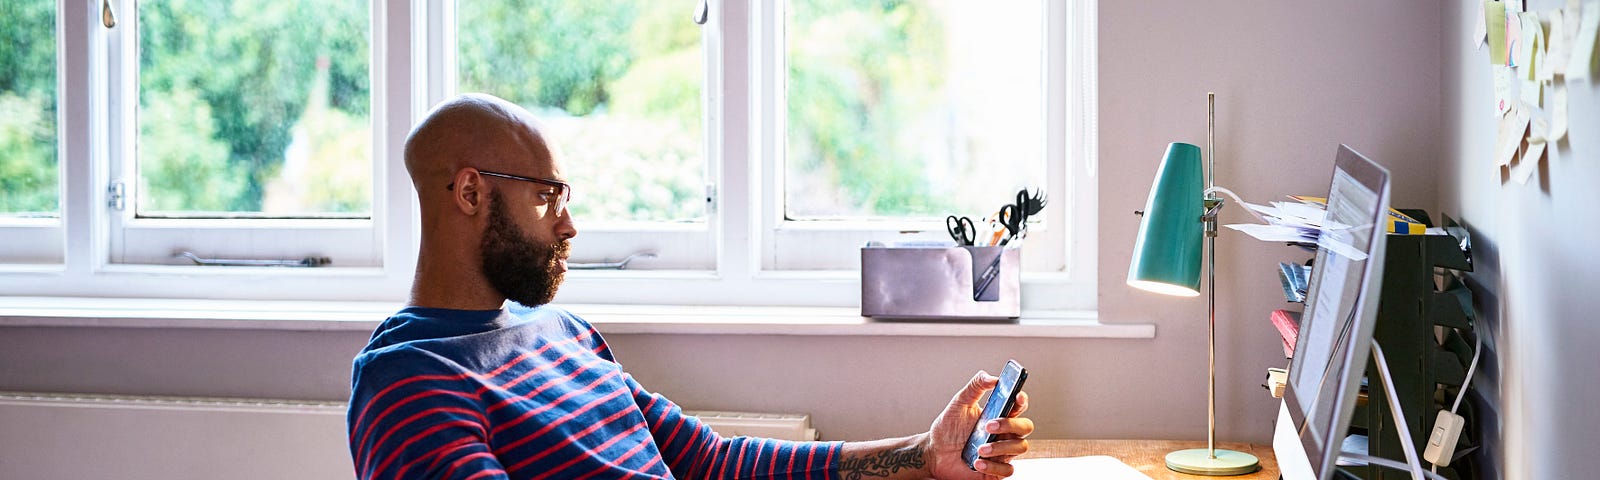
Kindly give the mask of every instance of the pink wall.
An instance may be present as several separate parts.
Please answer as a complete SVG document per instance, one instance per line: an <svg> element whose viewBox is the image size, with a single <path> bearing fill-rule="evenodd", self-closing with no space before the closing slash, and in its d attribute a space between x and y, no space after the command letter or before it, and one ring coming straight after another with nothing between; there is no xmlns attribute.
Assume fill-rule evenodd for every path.
<svg viewBox="0 0 1600 480"><path fill-rule="evenodd" d="M1174 430L1203 436L1205 340L1205 300L1158 298L1123 285L1138 221L1131 211L1141 208L1167 142L1180 141L1206 146L1206 91L1217 92L1216 181L1256 204L1282 199L1284 194L1326 194L1336 147L1344 142L1391 170L1395 184L1393 205L1434 210L1439 118L1439 14L1437 2L1199 2L1173 1L1101 2L1100 7L1100 217L1100 316L1105 322L1153 322L1159 325L1151 356L1128 357L1127 361L1145 363L1156 384L1166 384L1170 422L1202 421L1201 430ZM1260 388L1266 367L1287 365L1267 315L1285 306L1274 270L1278 261L1304 261L1310 254L1224 229L1217 242L1219 438L1268 442L1278 403ZM1223 223L1242 223L1251 219L1235 204L1223 212Z"/></svg>

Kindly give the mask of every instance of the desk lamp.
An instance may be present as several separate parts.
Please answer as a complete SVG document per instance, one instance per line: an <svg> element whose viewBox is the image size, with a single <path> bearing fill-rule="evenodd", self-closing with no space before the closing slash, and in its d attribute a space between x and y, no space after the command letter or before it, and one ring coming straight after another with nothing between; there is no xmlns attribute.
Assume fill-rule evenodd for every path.
<svg viewBox="0 0 1600 480"><path fill-rule="evenodd" d="M1185 143L1171 143L1159 168L1143 212L1138 212L1142 217L1127 280L1129 286L1162 294L1188 297L1199 296L1202 236L1209 251L1208 276L1208 421L1207 448L1175 451L1165 456L1167 468L1178 472L1199 475L1238 475L1253 472L1259 468L1258 458L1246 453L1215 448L1215 239L1217 231L1217 215L1224 202L1210 192L1215 183L1208 177L1206 190L1201 189L1202 171L1200 147ZM1208 93L1208 146L1213 166L1204 173L1214 172L1214 93Z"/></svg>

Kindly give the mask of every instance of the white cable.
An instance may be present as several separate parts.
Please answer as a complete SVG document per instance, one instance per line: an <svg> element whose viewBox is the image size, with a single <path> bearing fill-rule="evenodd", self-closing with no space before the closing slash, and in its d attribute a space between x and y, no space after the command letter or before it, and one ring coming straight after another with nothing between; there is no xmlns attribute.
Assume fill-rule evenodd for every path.
<svg viewBox="0 0 1600 480"><path fill-rule="evenodd" d="M1414 480L1422 480L1426 473L1422 468L1409 427L1401 407L1383 350L1379 344L1374 341L1371 347L1371 353L1376 361L1390 409L1391 416L1396 425L1396 430L1400 438L1400 442L1406 461L1406 470L1410 471Z"/></svg>
<svg viewBox="0 0 1600 480"><path fill-rule="evenodd" d="M1483 338L1481 334L1477 334L1476 343L1473 357L1457 396L1451 409L1451 413L1456 413L1463 400L1469 385L1474 375L1475 370L1480 360L1483 345Z"/></svg>
<svg viewBox="0 0 1600 480"><path fill-rule="evenodd" d="M1234 199L1243 209L1249 213L1260 222L1264 224L1269 224L1273 223L1269 221L1258 212L1247 206L1247 202L1243 201L1237 194L1226 188L1217 186L1213 186L1205 189L1204 194L1209 194L1215 192L1220 192Z"/></svg>
<svg viewBox="0 0 1600 480"><path fill-rule="evenodd" d="M1459 389L1458 394L1450 410L1452 414L1456 414L1464 398L1474 374L1476 368L1480 360L1483 346L1483 338L1481 334L1477 334L1474 349L1474 354L1462 384ZM1432 464L1430 468L1430 472L1437 472L1438 464Z"/></svg>
<svg viewBox="0 0 1600 480"><path fill-rule="evenodd" d="M1404 471L1408 471L1410 466L1405 463L1385 458L1345 451L1341 451L1339 455L1342 458L1366 462L1370 464ZM1448 480L1447 478L1433 472L1424 472L1423 476L1427 478L1438 480Z"/></svg>

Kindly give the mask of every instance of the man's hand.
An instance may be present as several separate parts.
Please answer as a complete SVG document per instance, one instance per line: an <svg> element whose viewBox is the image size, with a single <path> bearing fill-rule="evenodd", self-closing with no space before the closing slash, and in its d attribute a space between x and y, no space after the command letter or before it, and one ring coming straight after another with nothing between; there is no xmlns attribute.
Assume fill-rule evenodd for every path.
<svg viewBox="0 0 1600 480"><path fill-rule="evenodd" d="M956 394L943 412L933 423L923 448L934 479L963 479L982 480L986 475L1002 477L1009 476L1014 472L1009 460L1028 451L1026 436L1032 433L1034 426L1031 420L1020 416L1028 407L1028 394L1020 391L1015 407L1008 418L997 419L984 426L987 432L998 435L999 440L981 447L979 451L980 459L976 463L977 471L970 470L961 457L962 451L980 415L985 397L998 383L999 378L980 371Z"/></svg>

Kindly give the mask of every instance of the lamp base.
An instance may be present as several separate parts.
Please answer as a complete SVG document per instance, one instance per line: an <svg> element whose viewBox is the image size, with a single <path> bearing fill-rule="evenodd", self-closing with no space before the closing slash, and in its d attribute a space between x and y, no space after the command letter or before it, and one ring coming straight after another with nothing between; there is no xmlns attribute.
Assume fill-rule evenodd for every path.
<svg viewBox="0 0 1600 480"><path fill-rule="evenodd" d="M1246 453L1222 449L1209 450L1203 448L1175 451L1165 456L1166 466L1171 470L1186 474L1210 476L1227 476L1248 474L1256 471L1260 468L1258 459L1254 456ZM1210 452L1215 452L1215 457L1210 456Z"/></svg>

